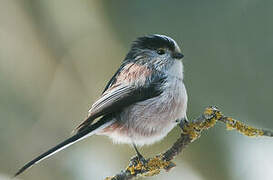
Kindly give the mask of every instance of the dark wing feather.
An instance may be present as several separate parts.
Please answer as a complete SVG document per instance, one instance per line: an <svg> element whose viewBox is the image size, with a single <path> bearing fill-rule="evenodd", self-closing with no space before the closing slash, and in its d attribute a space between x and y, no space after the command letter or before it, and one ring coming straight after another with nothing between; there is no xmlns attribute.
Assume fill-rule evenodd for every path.
<svg viewBox="0 0 273 180"><path fill-rule="evenodd" d="M115 84L116 78L119 74L123 67L122 65L119 69L113 76L107 84L105 88L102 93L104 93L110 86L111 88L111 86L114 82Z"/></svg>
<svg viewBox="0 0 273 180"><path fill-rule="evenodd" d="M166 78L167 77L157 74L155 74L150 77L148 81L144 86L140 86L129 84L125 85L119 84L110 85L106 91L102 94L101 98L94 103L92 107L89 111L89 115L87 119L82 122L76 129L78 132L84 129L90 125L93 121L95 119L101 116L120 111L124 108L141 101L158 96L162 93L161 88Z"/></svg>

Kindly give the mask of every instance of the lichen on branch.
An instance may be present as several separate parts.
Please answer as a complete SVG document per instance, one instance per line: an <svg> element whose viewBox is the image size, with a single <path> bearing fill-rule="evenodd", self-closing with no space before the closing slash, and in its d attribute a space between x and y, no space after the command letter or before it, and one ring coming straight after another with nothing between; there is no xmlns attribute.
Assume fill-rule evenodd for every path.
<svg viewBox="0 0 273 180"><path fill-rule="evenodd" d="M137 177L153 176L159 174L163 170L168 171L176 165L172 161L185 147L200 137L203 130L206 130L213 127L218 122L225 123L227 130L236 130L242 134L246 136L252 137L265 136L273 137L273 131L260 129L250 126L246 125L241 122L229 117L224 116L215 106L209 106L201 115L201 116L190 122L186 121L180 124L181 130L182 130L180 138L165 152L152 158L147 159L147 163L143 163L139 160L137 156L131 158L129 166L124 170L112 177L108 177L104 180L128 180Z"/></svg>

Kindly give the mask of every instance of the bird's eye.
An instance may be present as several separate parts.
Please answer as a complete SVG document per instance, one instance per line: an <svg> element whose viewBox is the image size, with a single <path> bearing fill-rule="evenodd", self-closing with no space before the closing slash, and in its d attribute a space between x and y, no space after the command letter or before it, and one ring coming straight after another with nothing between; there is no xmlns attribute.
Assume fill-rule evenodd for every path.
<svg viewBox="0 0 273 180"><path fill-rule="evenodd" d="M158 49L157 52L160 56L161 55L165 54L165 50L163 49Z"/></svg>

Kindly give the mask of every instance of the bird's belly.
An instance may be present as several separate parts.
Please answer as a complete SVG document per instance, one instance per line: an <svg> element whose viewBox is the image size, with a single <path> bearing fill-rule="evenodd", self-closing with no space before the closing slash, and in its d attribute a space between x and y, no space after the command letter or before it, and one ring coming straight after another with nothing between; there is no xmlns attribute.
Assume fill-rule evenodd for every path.
<svg viewBox="0 0 273 180"><path fill-rule="evenodd" d="M122 111L115 119L112 125L111 125L105 130L103 134L107 135L112 138L114 142L121 143L131 143L133 142L138 145L152 144L153 143L160 140L168 134L177 124L177 120L186 117L187 96L185 88L183 82L180 80L176 80L167 86L161 95L135 104L130 106Z"/></svg>

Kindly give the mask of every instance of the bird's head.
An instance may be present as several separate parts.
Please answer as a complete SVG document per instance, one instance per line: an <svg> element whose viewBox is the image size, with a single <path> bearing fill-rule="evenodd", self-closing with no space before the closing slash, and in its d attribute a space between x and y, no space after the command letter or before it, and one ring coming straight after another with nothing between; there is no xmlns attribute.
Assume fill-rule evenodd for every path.
<svg viewBox="0 0 273 180"><path fill-rule="evenodd" d="M181 51L177 43L171 38L167 36L163 35L153 34L155 35L148 35L141 37L137 38L132 44L131 48L124 61L138 63L143 65L152 66L159 68L160 68L169 64L171 64L176 60L181 60L184 56L181 52Z"/></svg>

